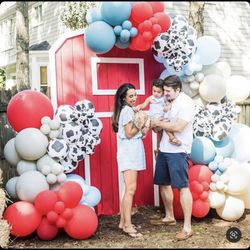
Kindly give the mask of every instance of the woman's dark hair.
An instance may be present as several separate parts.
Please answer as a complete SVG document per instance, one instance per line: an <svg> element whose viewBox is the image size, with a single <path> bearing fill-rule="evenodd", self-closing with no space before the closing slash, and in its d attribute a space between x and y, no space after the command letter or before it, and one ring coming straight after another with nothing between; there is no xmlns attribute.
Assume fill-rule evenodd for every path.
<svg viewBox="0 0 250 250"><path fill-rule="evenodd" d="M119 132L118 131L118 127L119 125L118 123L120 115L120 113L124 105L124 98L126 97L128 89L135 89L135 87L130 83L123 83L117 90L114 99L114 108L112 118L112 127L115 133Z"/></svg>
<svg viewBox="0 0 250 250"><path fill-rule="evenodd" d="M166 77L163 82L163 86L172 87L175 91L178 87L179 88L181 92L182 88L182 83L179 77L180 76L175 75L171 75L167 77Z"/></svg>
<svg viewBox="0 0 250 250"><path fill-rule="evenodd" d="M163 88L163 80L161 79L155 79L152 81L152 85L158 88L164 89Z"/></svg>

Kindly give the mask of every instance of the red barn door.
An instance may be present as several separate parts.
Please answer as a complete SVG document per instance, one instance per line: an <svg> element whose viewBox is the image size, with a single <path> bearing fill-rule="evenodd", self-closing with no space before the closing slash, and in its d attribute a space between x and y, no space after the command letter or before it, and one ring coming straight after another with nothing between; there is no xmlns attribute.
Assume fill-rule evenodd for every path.
<svg viewBox="0 0 250 250"><path fill-rule="evenodd" d="M115 91L123 82L129 82L135 85L138 95L138 103L141 103L147 96L151 95L151 86L152 80L157 78L165 68L162 65L155 61L150 50L146 52L133 51L129 49L119 49L115 47L109 52L105 54L96 54L89 50L85 44L83 34L79 34L63 39L53 46L50 52L50 56L52 81L51 91L53 104L55 107L64 104L69 104L73 106L77 101L84 99L90 100L94 105L96 115L103 121L103 129L100 135L101 143L96 148L94 154L84 160L74 172L84 177L89 184L98 188L101 192L101 200L97 207L98 214L110 215L119 213L119 199L123 187L120 173L117 172L116 151L116 134L112 131L111 120ZM147 165L147 169L139 173L137 189L134 201L134 206L147 205L154 205L154 194L153 175L154 171L153 160L153 148L152 133L149 133L144 141Z"/></svg>

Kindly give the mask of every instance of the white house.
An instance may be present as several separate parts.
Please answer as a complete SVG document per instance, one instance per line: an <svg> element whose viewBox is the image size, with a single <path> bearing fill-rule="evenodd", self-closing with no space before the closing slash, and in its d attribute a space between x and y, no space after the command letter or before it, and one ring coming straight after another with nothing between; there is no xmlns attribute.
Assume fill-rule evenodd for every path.
<svg viewBox="0 0 250 250"><path fill-rule="evenodd" d="M250 72L248 68L250 64L250 53L249 46L250 34L249 30L250 20L250 6L248 2L206 2L204 13L204 35L210 35L217 39L221 45L221 55L218 61L225 61L231 66L232 74L242 75L250 79ZM50 80L49 63L49 50L54 43L62 36L70 32L60 20L60 15L62 8L66 2L50 2L29 2L29 33L30 39L29 43L30 47L30 80L32 89L46 91L47 86L51 84ZM5 69L7 77L6 83L7 88L12 86L15 82L16 72L15 65L16 59L15 36L15 20L16 2L5 2L0 3L0 67ZM189 7L189 1L175 1L171 2L165 2L166 13L173 13L182 15L188 19Z"/></svg>

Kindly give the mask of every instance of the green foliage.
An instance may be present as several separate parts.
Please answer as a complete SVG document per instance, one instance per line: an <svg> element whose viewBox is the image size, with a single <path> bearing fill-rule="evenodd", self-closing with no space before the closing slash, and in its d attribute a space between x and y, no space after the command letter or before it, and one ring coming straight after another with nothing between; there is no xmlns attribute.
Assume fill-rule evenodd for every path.
<svg viewBox="0 0 250 250"><path fill-rule="evenodd" d="M72 30L80 29L86 27L88 24L86 20L86 15L89 9L96 7L96 3L94 2L87 2L83 1L85 2L66 2L63 11L62 9L61 17L60 15L61 20L67 28L69 28Z"/></svg>
<svg viewBox="0 0 250 250"><path fill-rule="evenodd" d="M0 90L5 88L6 73L1 67L0 70Z"/></svg>

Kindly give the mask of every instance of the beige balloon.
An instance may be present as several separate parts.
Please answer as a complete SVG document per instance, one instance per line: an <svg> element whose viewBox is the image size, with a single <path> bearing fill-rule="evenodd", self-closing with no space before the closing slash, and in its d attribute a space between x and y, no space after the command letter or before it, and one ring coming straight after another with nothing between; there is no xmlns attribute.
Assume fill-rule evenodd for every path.
<svg viewBox="0 0 250 250"><path fill-rule="evenodd" d="M229 221L235 221L239 219L243 214L245 209L244 203L245 202L240 199L236 197L232 196L228 195L230 196L226 196L226 199L224 204L222 207L216 208L216 211L219 216L223 219Z"/></svg>
<svg viewBox="0 0 250 250"><path fill-rule="evenodd" d="M203 81L200 83L199 92L202 98L208 102L220 102L220 101L226 94L226 83L224 78L218 75L211 74L206 76L205 76Z"/></svg>

